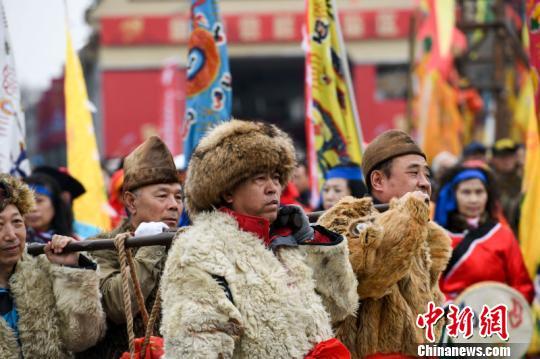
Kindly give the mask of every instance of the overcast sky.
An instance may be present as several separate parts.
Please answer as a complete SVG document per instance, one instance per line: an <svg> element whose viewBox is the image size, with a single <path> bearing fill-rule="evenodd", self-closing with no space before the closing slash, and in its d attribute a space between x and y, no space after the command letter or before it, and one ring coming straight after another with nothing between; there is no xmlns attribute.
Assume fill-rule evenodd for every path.
<svg viewBox="0 0 540 359"><path fill-rule="evenodd" d="M61 74L65 60L65 9L64 0L1 0L4 5L7 16L9 31L15 58L17 74L21 86L39 89L47 88L51 79ZM90 33L90 29L84 20L84 12L94 0L66 0L68 8L68 18L70 31L77 51L84 45Z"/></svg>

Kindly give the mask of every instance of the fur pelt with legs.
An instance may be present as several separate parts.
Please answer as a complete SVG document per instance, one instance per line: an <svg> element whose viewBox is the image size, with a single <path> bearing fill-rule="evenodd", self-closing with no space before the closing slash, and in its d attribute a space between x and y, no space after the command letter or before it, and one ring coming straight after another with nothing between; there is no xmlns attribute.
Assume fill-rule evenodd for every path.
<svg viewBox="0 0 540 359"><path fill-rule="evenodd" d="M336 335L349 349L354 358L360 358L370 354L381 353L397 353L416 355L417 345L426 341L423 330L416 326L417 315L425 312L428 302L432 301L437 305L441 305L444 298L438 286L438 279L448 262L451 252L450 239L442 228L429 220L429 208L411 194L407 194L400 199L391 200L389 211L380 214L373 206L371 198L356 199L352 197L345 197L322 216L318 223L347 237L350 251L350 260L358 280L358 293L360 301L357 317L350 316L338 325ZM441 334L443 322L439 321L436 329L437 337Z"/></svg>

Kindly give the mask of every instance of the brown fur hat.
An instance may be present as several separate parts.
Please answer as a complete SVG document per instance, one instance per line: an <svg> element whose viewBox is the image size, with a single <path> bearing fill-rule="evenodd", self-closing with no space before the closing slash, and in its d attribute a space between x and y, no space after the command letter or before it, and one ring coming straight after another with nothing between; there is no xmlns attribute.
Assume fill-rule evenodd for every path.
<svg viewBox="0 0 540 359"><path fill-rule="evenodd" d="M386 161L396 157L411 154L416 154L426 158L426 155L408 134L400 130L393 129L384 132L375 138L367 147L363 155L362 164L362 168L367 184L370 180L370 175L374 168Z"/></svg>
<svg viewBox="0 0 540 359"><path fill-rule="evenodd" d="M185 205L188 213L192 215L204 211L208 211L221 205L223 194L232 190L242 182L260 172L277 171L280 176L280 182L283 187L288 182L296 164L294 147L289 136L274 125L258 122L252 122L232 119L215 127L201 140L190 159L185 186Z"/></svg>
<svg viewBox="0 0 540 359"><path fill-rule="evenodd" d="M0 173L0 212L4 210L9 204L13 204L23 216L31 211L35 204L34 194L27 184L15 177L6 174Z"/></svg>
<svg viewBox="0 0 540 359"><path fill-rule="evenodd" d="M180 183L175 166L173 157L166 145L158 136L151 136L128 155L123 162L124 176L123 191L132 191L144 186L162 183Z"/></svg>

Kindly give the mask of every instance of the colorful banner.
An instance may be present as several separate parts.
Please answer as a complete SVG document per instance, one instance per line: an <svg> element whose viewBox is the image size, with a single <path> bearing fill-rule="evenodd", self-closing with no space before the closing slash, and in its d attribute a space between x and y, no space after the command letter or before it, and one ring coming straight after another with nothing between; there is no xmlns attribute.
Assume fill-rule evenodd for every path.
<svg viewBox="0 0 540 359"><path fill-rule="evenodd" d="M534 106L529 106L528 117L528 125L526 139L526 158L524 170L523 188L522 190L525 195L521 210L521 214L519 228L519 237L525 263L531 277L535 284L535 298L533 302L533 310L535 318L535 329L532 342L530 348L530 352L535 353L540 353L540 294L538 284L540 280L540 241L537 239L540 232L540 182L537 178L540 178L540 135L539 128ZM532 85L529 80L528 88L532 90Z"/></svg>
<svg viewBox="0 0 540 359"><path fill-rule="evenodd" d="M532 279L535 284L535 297L532 304L534 320L534 331L528 354L538 355L540 350L540 242L537 237L540 232L540 183L538 179L540 175L540 135L538 118L540 93L539 88L540 54L540 0L527 0L526 6L528 34L528 42L524 44L530 50L531 76L529 83L525 85L525 90L529 92L534 91L534 100L535 106L529 106L527 111L526 156L522 191L525 196L522 203L519 227L519 237L525 263Z"/></svg>
<svg viewBox="0 0 540 359"><path fill-rule="evenodd" d="M169 61L163 68L161 74L161 83L162 93L161 120L160 133L161 137L173 155L173 157L183 152L183 144L182 142L183 134L178 133L178 128L181 128L181 116L180 109L183 99L183 93L180 81L180 76L177 63L173 61Z"/></svg>
<svg viewBox="0 0 540 359"><path fill-rule="evenodd" d="M358 116L356 111L343 42L337 17L337 9L333 1L321 0L305 0L307 30L304 43L306 50L306 124L308 151L308 158L313 194L317 193L327 170L338 163L351 161L360 164L362 157L362 136Z"/></svg>
<svg viewBox="0 0 540 359"><path fill-rule="evenodd" d="M527 0L526 4L527 24L529 31L528 42L530 57L530 61L533 72L533 82L535 90L535 99L536 109L540 109L539 73L540 71L540 0Z"/></svg>
<svg viewBox="0 0 540 359"><path fill-rule="evenodd" d="M192 0L191 7L190 32L187 75L187 95L185 117L186 134L184 140L184 153L187 164L194 149L209 127L217 123L230 120L232 103L232 80L229 68L227 49L227 42L223 25L219 19L218 0Z"/></svg>
<svg viewBox="0 0 540 359"><path fill-rule="evenodd" d="M434 10L438 41L438 51L443 59L451 55L450 53L452 36L455 23L455 4L454 0L438 0L433 2Z"/></svg>
<svg viewBox="0 0 540 359"><path fill-rule="evenodd" d="M420 21L417 34L417 41L420 54L419 58L428 55L429 60L426 64L428 70L438 70L447 79L453 67L453 51L461 51L465 49L467 45L466 36L455 27L455 0L428 0L421 3L420 11L421 11Z"/></svg>
<svg viewBox="0 0 540 359"><path fill-rule="evenodd" d="M534 111L534 90L530 72L525 71L521 75L522 79L518 95L513 102L509 101L509 105L510 113L514 115L511 122L510 137L517 143L525 143L529 124L529 119L531 110ZM507 92L511 93L513 92L509 91Z"/></svg>
<svg viewBox="0 0 540 359"><path fill-rule="evenodd" d="M66 110L66 127L67 161L69 173L83 184L87 192L73 201L73 208L76 220L86 224L92 225L104 230L110 230L110 221L104 181L100 163L100 157L98 152L94 128L90 111L92 106L88 99L86 86L80 62L72 43L71 37L68 30L66 30L66 60L64 89Z"/></svg>
<svg viewBox="0 0 540 359"><path fill-rule="evenodd" d="M420 129L418 142L426 154L429 164L436 155L443 151L447 151L457 156L460 154L462 147L461 136L462 138L464 121L458 107L457 91L444 80L438 71L434 70L427 74L422 85L419 104L420 108L419 117Z"/></svg>
<svg viewBox="0 0 540 359"><path fill-rule="evenodd" d="M460 110L460 102L465 99L457 89L449 83L448 79L453 70L453 59L452 50L457 48L462 49L466 47L465 37L455 27L455 16L448 14L455 14L455 2L451 0L438 1L432 0L426 0L420 4L421 16L417 35L418 51L415 68L413 75L417 86L414 103L415 116L414 120L418 133L418 142L426 154L430 163L436 155L444 151L448 151L459 157L462 147L465 122Z"/></svg>
<svg viewBox="0 0 540 359"><path fill-rule="evenodd" d="M6 14L2 3L0 0L0 45L2 43L0 57L0 173L8 173L15 176L25 177L30 174L30 164L27 158L25 139L25 123L24 114L21 108L21 103L20 90L16 75L14 57L9 35Z"/></svg>

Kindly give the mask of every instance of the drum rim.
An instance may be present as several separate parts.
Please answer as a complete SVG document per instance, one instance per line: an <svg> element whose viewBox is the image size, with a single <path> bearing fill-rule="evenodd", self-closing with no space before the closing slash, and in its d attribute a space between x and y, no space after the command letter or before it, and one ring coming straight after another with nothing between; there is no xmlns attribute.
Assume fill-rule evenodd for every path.
<svg viewBox="0 0 540 359"><path fill-rule="evenodd" d="M468 287L464 290L457 296L453 300L452 302L457 302L465 296L469 292L473 290L487 286L496 286L505 290L509 290L515 294L516 294L526 303L528 307L531 307L524 295L516 289L505 283L494 281L481 281L483 282L478 282Z"/></svg>
<svg viewBox="0 0 540 359"><path fill-rule="evenodd" d="M509 285L505 283L494 281L483 281L474 284L468 287L457 296L452 302L455 303L462 302L466 295L471 291L485 287L498 287L504 290L512 293L517 295L517 297L521 298L523 303L526 304L527 311L531 318L532 329L531 330L531 336L524 351L523 351L522 355L526 353L531 342L532 338L534 334L534 323L532 310L531 306L523 294L514 288ZM456 343L462 344L465 343L458 340ZM512 344L511 337L507 344ZM514 343L517 344L525 344L523 343Z"/></svg>

